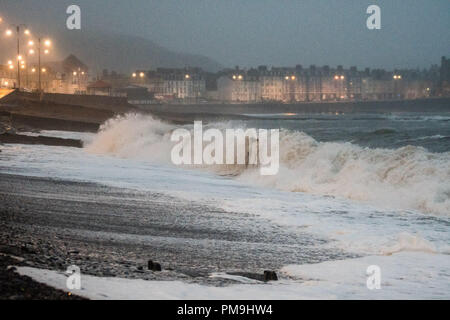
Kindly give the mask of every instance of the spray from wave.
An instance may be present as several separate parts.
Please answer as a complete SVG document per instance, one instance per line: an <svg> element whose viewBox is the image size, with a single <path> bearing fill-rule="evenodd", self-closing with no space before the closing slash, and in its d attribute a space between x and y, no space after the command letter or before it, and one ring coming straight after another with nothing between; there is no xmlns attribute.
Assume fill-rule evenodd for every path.
<svg viewBox="0 0 450 320"><path fill-rule="evenodd" d="M350 143L334 142L318 142L303 132L283 130L280 133L280 168L278 174L273 176L261 176L258 168L250 167L246 169L241 166L235 170L236 178L249 184L276 188L287 191L337 196L366 202L379 206L418 211L448 216L450 212L450 153L431 153L422 147L407 146L395 150L363 148ZM170 154L173 144L170 140L171 133L176 127L147 116L135 115L126 115L106 122L94 139L86 148L87 152L159 162L170 163ZM237 123L215 123L214 128L223 129ZM225 169L220 166L213 166L209 169L222 174ZM192 125L185 128L191 129Z"/></svg>

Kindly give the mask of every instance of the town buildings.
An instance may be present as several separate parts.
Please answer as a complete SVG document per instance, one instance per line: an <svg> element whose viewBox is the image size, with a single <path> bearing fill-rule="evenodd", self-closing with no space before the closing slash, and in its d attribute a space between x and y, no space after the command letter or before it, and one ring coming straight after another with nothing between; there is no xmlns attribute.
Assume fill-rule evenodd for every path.
<svg viewBox="0 0 450 320"><path fill-rule="evenodd" d="M226 70L222 76L218 78L217 82L218 92L218 99L225 102L257 102L261 100L261 86L258 73L253 69L247 71L237 69L233 70Z"/></svg>
<svg viewBox="0 0 450 320"><path fill-rule="evenodd" d="M441 59L440 75L439 82L439 92L441 95L450 96L450 57L448 60L444 55Z"/></svg>
<svg viewBox="0 0 450 320"><path fill-rule="evenodd" d="M34 91L40 88L45 92L73 94L86 94L86 90L89 78L89 72L88 67L73 55L70 55L62 61L42 63L40 75L37 63L28 63L21 66L20 74L21 78L21 89L28 91ZM17 85L17 70L15 64L9 64L4 66L0 66L0 84L2 87L15 88Z"/></svg>
<svg viewBox="0 0 450 320"><path fill-rule="evenodd" d="M206 89L206 83L203 71L199 68L184 68L180 69L172 68L157 68L159 69L149 71L137 70L131 74L131 83L137 85L145 87L154 95L156 99L169 101L188 102L195 102L205 97Z"/></svg>
<svg viewBox="0 0 450 320"><path fill-rule="evenodd" d="M333 67L312 65L308 67L297 65L293 67L276 67L260 66L256 68L244 69L237 67L214 73L208 73L199 68L158 68L154 70L136 70L127 75L106 71L93 77L89 73L88 67L75 56L71 55L61 62L47 63L41 67L41 87L43 91L57 93L103 95L127 97L129 101L135 104L172 103L268 103L272 102L281 103L331 102L340 101L365 101L403 99L416 99L437 96L450 96L450 59L442 57L440 66L435 65L426 70L398 70L388 71L381 69L369 69L359 70L355 67L345 68L341 66ZM21 70L22 90L35 91L39 86L37 67L32 64ZM16 84L16 70L10 66L0 66L0 88L13 88Z"/></svg>

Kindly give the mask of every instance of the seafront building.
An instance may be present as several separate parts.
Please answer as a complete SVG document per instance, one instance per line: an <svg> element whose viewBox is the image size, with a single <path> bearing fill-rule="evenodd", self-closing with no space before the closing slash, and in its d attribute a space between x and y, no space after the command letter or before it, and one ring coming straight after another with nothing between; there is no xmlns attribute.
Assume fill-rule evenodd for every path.
<svg viewBox="0 0 450 320"><path fill-rule="evenodd" d="M442 57L440 66L435 65L427 70L398 70L388 71L381 69L369 69L359 70L354 66L347 69L342 66L333 67L312 65L308 67L297 65L293 67L276 67L260 66L256 68L244 69L237 67L214 73L208 73L199 68L188 67L184 68L158 68L154 70L135 70L127 75L106 71L94 76L90 74L87 66L74 55L69 55L64 61L43 64L41 72L41 88L46 92L57 93L103 95L126 97L140 104L165 103L285 103L386 100L397 99L414 99L438 96L450 96L450 59ZM39 86L37 67L31 64L21 71L21 90L35 91ZM0 88L15 88L17 73L13 66L0 65Z"/></svg>
<svg viewBox="0 0 450 320"><path fill-rule="evenodd" d="M205 97L206 83L203 71L199 68L184 68L180 69L172 68L157 68L159 69L149 71L137 70L131 74L131 84L142 86L147 88L157 99L164 100L173 100L187 102L194 102Z"/></svg>

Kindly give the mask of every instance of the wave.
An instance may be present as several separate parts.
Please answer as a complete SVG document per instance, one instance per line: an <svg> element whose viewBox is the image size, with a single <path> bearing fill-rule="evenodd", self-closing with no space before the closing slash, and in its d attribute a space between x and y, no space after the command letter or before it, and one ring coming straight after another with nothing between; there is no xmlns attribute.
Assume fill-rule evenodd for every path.
<svg viewBox="0 0 450 320"><path fill-rule="evenodd" d="M280 130L280 168L278 174L271 176L261 176L258 168L241 166L214 166L206 168L220 174L228 174L245 183L274 188L286 191L336 196L369 203L379 206L408 210L413 210L440 215L450 215L450 152L442 153L432 153L421 147L407 146L395 150L365 148L346 142L319 142L303 132L284 130ZM170 140L171 133L176 127L147 116L135 115L127 115L106 122L91 143L85 147L88 152L100 154L108 154L122 157L170 163L170 155L173 144ZM215 128L224 129L237 124L228 122L212 124ZM192 125L184 127L192 130Z"/></svg>
<svg viewBox="0 0 450 320"><path fill-rule="evenodd" d="M390 115L387 119L394 121L450 121L450 116L434 115Z"/></svg>
<svg viewBox="0 0 450 320"><path fill-rule="evenodd" d="M379 129L372 132L371 133L371 134L378 135L383 135L394 134L398 132L396 130L387 128L382 128L384 129Z"/></svg>

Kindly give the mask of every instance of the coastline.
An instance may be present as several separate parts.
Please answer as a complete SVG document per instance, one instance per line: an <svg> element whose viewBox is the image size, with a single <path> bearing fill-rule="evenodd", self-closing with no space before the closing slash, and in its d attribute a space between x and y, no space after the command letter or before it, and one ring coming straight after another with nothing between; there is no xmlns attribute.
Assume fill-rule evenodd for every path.
<svg viewBox="0 0 450 320"><path fill-rule="evenodd" d="M64 272L69 265L78 265L83 274L102 277L117 277L129 279L158 280L176 280L214 286L221 286L236 283L233 279L213 278L211 274L217 272L246 275L252 278L266 270L279 270L283 265L317 262L351 257L347 253L309 247L313 243L326 242L289 228L281 229L268 221L248 215L233 213L160 194L108 187L97 184L13 175L0 173L0 200L3 205L0 226L0 253L5 254L13 253L24 260L22 265ZM148 260L160 263L163 271L157 272L146 269Z"/></svg>
<svg viewBox="0 0 450 320"><path fill-rule="evenodd" d="M0 167L0 200L2 204L0 226L0 252L5 265L11 265L11 255L24 260L12 265L36 268L37 272L57 272L61 277L69 265L78 265L83 274L107 281L112 278L123 280L136 280L155 285L160 281L177 282L213 288L221 288L240 283L232 276L236 275L259 280L264 270L274 270L282 277L280 283L292 280L283 273L283 268L290 265L308 265L321 263L333 265L358 256L338 250L325 249L321 245L333 240L325 236L313 237L307 233L289 226L278 227L277 221L247 214L225 211L216 207L156 192L148 192L71 180L56 179L49 175L40 178L10 174L21 168L5 168ZM191 111L178 109L174 114L159 115L165 120L180 123L206 118L212 121L246 115L202 113L200 106L193 106ZM48 128L32 120L33 127L24 126L12 127L18 133L33 132L26 139L41 139L36 143L43 144L48 137L36 137L35 133ZM75 121L68 108L60 112L59 119L43 117L53 126L58 121ZM148 270L147 264L149 260L160 263L163 267L161 272ZM32 111L36 114L49 116L44 104ZM68 139L56 138L59 142L49 145L67 146ZM11 270L3 269L7 277L20 277ZM98 125L82 118L81 124ZM217 273L224 274L228 277L213 277ZM10 143L23 143L26 141L13 141ZM11 115L7 114L7 126ZM301 277L294 281L304 281ZM57 298L48 293L48 297Z"/></svg>

